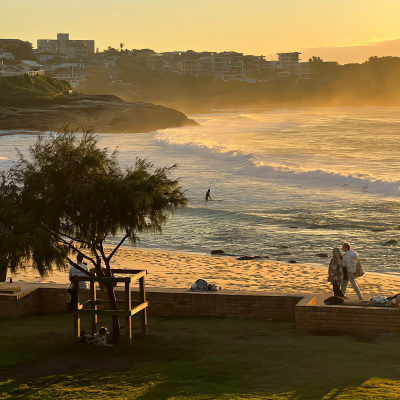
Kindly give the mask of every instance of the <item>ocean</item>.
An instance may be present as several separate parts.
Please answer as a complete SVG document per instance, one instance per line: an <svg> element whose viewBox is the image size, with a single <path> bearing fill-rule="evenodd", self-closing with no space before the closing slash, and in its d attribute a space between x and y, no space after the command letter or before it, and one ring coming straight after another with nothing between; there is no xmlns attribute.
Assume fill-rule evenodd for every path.
<svg viewBox="0 0 400 400"><path fill-rule="evenodd" d="M210 114L189 116L200 123L200 127L186 127L141 134L101 134L100 146L114 150L117 146L121 163L128 166L134 163L136 157L146 158L157 166L179 165L173 174L180 180L189 200L189 206L173 215L161 234L143 234L138 247L152 248L209 254L211 250L221 249L230 254L256 256L269 256L272 260L293 261L327 267L329 259L321 256L331 254L332 248L346 241L350 242L361 258L365 270L383 273L399 274L400 244L387 244L391 240L400 240L400 107L338 107L334 108L304 108L269 110L215 110ZM0 170L7 170L16 158L15 146L23 151L37 139L32 132L0 132ZM210 188L213 201L205 201L205 194Z"/></svg>

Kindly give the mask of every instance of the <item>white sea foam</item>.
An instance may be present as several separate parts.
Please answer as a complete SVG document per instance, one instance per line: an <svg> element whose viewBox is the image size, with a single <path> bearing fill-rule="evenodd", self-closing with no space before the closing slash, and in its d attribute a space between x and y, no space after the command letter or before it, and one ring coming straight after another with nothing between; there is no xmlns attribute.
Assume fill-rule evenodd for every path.
<svg viewBox="0 0 400 400"><path fill-rule="evenodd" d="M189 143L174 143L171 139L161 136L155 138L154 141L161 146L170 150L185 152L187 154L194 154L203 158L216 160L224 162L235 163L235 167L231 173L235 175L246 175L254 177L281 179L284 181L296 181L308 186L329 186L338 188L378 194L389 196L400 197L400 181L381 180L367 174L346 174L320 169L305 169L300 165L296 165L292 163L280 165L278 160L274 159L267 160L263 157L253 153L245 154L237 150L223 151L221 147L217 148L191 142Z"/></svg>

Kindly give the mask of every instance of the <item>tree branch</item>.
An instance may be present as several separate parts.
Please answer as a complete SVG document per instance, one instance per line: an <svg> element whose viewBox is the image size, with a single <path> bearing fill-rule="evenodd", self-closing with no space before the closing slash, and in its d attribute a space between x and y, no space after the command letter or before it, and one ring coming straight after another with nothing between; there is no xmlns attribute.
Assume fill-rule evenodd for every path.
<svg viewBox="0 0 400 400"><path fill-rule="evenodd" d="M75 238L68 235L67 234L56 231L56 233L62 236L64 236L72 240L77 242L82 243L89 245L90 245L90 243L86 241Z"/></svg>
<svg viewBox="0 0 400 400"><path fill-rule="evenodd" d="M117 251L128 237L129 237L130 233L130 231L127 231L126 234L120 242L114 249L107 258L108 262L110 262L111 258L114 256Z"/></svg>
<svg viewBox="0 0 400 400"><path fill-rule="evenodd" d="M74 262L68 257L67 258L70 264L80 271L89 276L91 276L91 275L88 271L83 268L78 264Z"/></svg>
<svg viewBox="0 0 400 400"><path fill-rule="evenodd" d="M74 246L70 243L61 238L59 238L60 242L61 240L63 244L68 245L68 246L79 254L83 256L82 257L90 261L96 267L97 265L93 259L89 257L79 250Z"/></svg>
<svg viewBox="0 0 400 400"><path fill-rule="evenodd" d="M102 256L107 270L109 270L109 263L108 259L105 254L102 242L102 240L99 244L99 249Z"/></svg>

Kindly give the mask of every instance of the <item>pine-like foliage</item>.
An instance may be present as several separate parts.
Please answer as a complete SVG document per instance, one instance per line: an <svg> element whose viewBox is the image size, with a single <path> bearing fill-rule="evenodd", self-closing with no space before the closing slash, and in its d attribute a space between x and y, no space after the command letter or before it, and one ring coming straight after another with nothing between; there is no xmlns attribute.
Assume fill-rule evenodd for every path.
<svg viewBox="0 0 400 400"><path fill-rule="evenodd" d="M4 175L0 187L0 270L9 267L13 271L31 262L43 276L51 271L53 266L64 269L68 262L75 265L71 258L71 254L81 253L90 265L95 267L98 275L110 276L111 259L122 243L127 240L134 244L142 232L160 232L169 215L178 208L187 205L187 200L177 181L169 177L173 167L155 168L146 159L137 159L135 165L123 169L118 162L117 151L111 152L98 146L99 138L89 129L80 133L68 131L68 126L63 133L39 137L26 156L19 151L19 159L8 173ZM108 255L104 246L106 238L119 236L122 240ZM110 303L115 292L109 291Z"/></svg>

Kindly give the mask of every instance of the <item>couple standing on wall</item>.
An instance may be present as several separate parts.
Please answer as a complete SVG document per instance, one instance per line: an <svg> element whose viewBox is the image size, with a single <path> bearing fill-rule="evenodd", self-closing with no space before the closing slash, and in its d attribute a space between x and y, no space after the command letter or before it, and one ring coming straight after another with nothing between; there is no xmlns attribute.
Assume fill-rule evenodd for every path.
<svg viewBox="0 0 400 400"><path fill-rule="evenodd" d="M360 290L355 280L358 277L364 274L362 270L361 265L358 261L358 256L356 252L352 250L349 243L343 243L342 248L343 256L338 247L333 249L333 256L329 265L328 282L332 283L333 287L334 295L341 298L348 299L345 295L347 287L349 282L360 300L363 300Z"/></svg>

